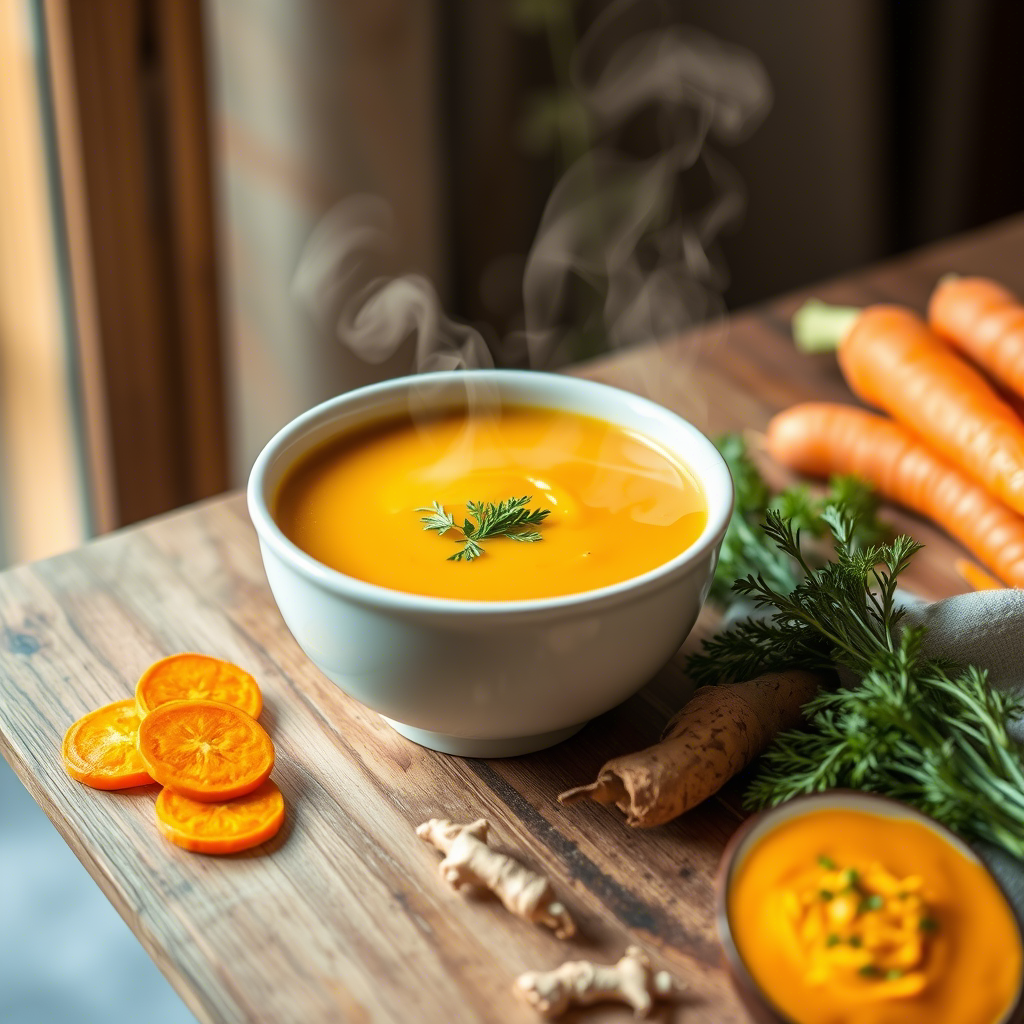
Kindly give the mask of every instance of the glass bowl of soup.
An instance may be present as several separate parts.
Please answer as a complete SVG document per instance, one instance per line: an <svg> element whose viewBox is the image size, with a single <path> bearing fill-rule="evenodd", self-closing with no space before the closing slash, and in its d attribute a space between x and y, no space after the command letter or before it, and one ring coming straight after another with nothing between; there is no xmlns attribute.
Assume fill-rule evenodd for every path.
<svg viewBox="0 0 1024 1024"><path fill-rule="evenodd" d="M730 975L742 1000L758 1024L1018 1024L1024 1011L1024 946L1017 916L996 879L966 842L928 816L898 801L852 790L836 790L794 799L753 817L734 835L723 855L718 877L717 924Z"/></svg>
<svg viewBox="0 0 1024 1024"><path fill-rule="evenodd" d="M298 644L326 676L408 738L430 748L463 756L498 757L523 754L555 744L634 694L671 657L690 631L706 597L734 501L730 473L716 449L695 427L665 408L628 392L574 377L526 371L480 370L403 377L341 395L297 417L269 442L253 466L246 494L273 597Z"/></svg>

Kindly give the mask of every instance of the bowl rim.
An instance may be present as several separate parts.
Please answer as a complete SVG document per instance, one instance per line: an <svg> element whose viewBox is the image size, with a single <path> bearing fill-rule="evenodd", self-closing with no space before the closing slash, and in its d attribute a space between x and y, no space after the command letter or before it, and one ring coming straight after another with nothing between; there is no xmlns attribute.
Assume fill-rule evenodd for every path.
<svg viewBox="0 0 1024 1024"><path fill-rule="evenodd" d="M906 816L928 827L970 860L979 865L992 881L1010 911L1021 946L1024 951L1024 925L1003 884L966 840L927 813L897 799L879 794L844 787L796 796L784 802L762 810L748 817L731 836L722 853L715 879L715 915L716 929L730 976L745 1001L754 1000L762 1014L770 1015L779 1024L799 1024L779 1009L753 976L736 945L728 915L728 897L734 867L738 855L754 830L765 821L793 805L828 803L838 796L840 803L852 798L869 803L875 803L897 808ZM1002 1017L994 1024L1017 1024L1024 1010L1024 970L1022 970L1015 999ZM814 813L813 806L805 813ZM767 828L762 838L772 830Z"/></svg>
<svg viewBox="0 0 1024 1024"><path fill-rule="evenodd" d="M259 538L285 563L324 589L365 606L414 613L462 614L474 617L592 608L596 604L610 604L660 589L683 575L723 539L733 510L734 486L727 464L712 442L694 425L670 409L640 395L599 382L566 374L529 370L489 369L444 371L421 375L408 375L357 388L319 403L280 428L261 450L250 471L246 491L248 511ZM469 374L482 377L485 383L543 378L564 387L627 397L703 446L722 473L723 499L717 508L708 500L708 519L699 538L673 558L644 573L601 588L551 597L496 601L467 600L408 593L358 579L322 564L289 540L274 520L263 494L265 475L283 447L354 403L388 395L427 381L441 383L452 382ZM556 408L538 400L538 408ZM707 485L701 476L701 481L707 500Z"/></svg>

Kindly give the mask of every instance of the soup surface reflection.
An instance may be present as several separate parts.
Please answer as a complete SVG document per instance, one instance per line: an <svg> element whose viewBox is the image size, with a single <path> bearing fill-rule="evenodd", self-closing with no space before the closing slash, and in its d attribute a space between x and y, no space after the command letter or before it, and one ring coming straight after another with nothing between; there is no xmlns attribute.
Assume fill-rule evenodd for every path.
<svg viewBox="0 0 1024 1024"><path fill-rule="evenodd" d="M636 433L593 418L536 408L512 407L487 415L452 414L428 420L394 420L324 445L302 460L283 481L275 502L274 517L286 536L318 561L352 577L395 590L440 597L487 601L539 598L586 591L629 579L671 560L695 541L706 524L706 502L700 484L686 466L655 442ZM529 508L550 510L544 522L527 528L540 534L541 540L524 544L499 535L479 542L483 553L473 560L448 560L466 545L461 525L467 518L467 502L496 502L529 495ZM458 526L441 535L421 522L436 501Z"/></svg>

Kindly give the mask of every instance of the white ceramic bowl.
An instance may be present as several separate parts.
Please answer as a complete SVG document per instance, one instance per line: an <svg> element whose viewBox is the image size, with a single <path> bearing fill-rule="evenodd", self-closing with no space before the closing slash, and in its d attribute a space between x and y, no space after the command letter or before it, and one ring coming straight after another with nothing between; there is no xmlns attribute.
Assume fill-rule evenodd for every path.
<svg viewBox="0 0 1024 1024"><path fill-rule="evenodd" d="M399 733L429 748L464 756L499 757L523 754L562 741L591 719L629 698L671 657L691 629L708 592L734 499L730 474L718 451L695 427L664 408L627 392L573 377L527 371L486 370L429 374L397 379L356 390L323 403L292 421L267 444L251 470L247 498L271 589L288 627L311 660L350 696L381 714ZM402 593L351 578L316 561L286 538L272 518L270 508L283 475L305 454L328 439L403 414L457 409L496 399L504 403L559 409L596 417L643 433L677 454L702 483L708 506L707 526L693 545L667 563L622 583L568 596L504 602L462 601Z"/></svg>

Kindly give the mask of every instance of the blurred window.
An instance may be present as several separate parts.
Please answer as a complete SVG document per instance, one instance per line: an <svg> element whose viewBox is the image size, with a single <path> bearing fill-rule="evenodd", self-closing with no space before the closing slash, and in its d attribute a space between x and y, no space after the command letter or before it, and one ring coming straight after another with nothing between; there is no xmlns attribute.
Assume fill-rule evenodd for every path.
<svg viewBox="0 0 1024 1024"><path fill-rule="evenodd" d="M79 544L87 529L79 459L70 354L63 313L66 305L65 282L61 279L55 203L52 190L53 174L40 88L42 64L32 4L24 0L0 2L0 123L3 127L3 144L0 148L0 453L0 564L39 558Z"/></svg>

